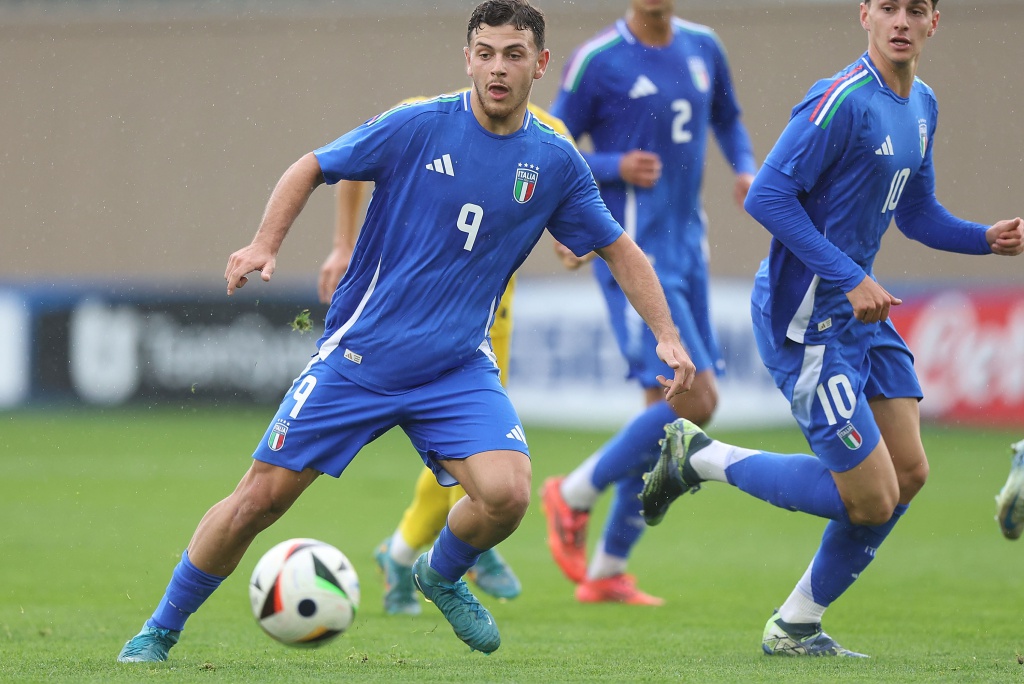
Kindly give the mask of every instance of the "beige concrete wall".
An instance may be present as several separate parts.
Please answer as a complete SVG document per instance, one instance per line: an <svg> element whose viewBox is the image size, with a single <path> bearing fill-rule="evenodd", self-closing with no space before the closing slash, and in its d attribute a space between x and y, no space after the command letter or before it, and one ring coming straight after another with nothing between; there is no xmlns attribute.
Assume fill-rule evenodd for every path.
<svg viewBox="0 0 1024 684"><path fill-rule="evenodd" d="M217 283L228 254L251 238L273 184L291 162L409 94L433 94L465 84L462 58L465 16L452 14L347 18L325 10L297 17L267 17L260 13L188 19L103 18L19 17L0 21L0 278L43 280L90 277ZM919 73L939 94L941 113L936 153L939 197L956 214L987 222L1024 213L1024 127L1024 2L991 2L978 9L949 0L941 4L941 29L929 45ZM767 153L799 98L815 78L828 76L857 57L867 44L852 1L848 6L813 7L802 5L726 11L698 7L684 16L716 27L728 48L739 95L759 158ZM715 275L750 277L767 249L767 233L730 203L730 179L717 151L711 151L705 188ZM1024 261L936 254L892 230L877 266L881 278L969 276L1019 281ZM291 280L312 278L331 241L332 193L323 187L313 198L279 255L279 277ZM536 85L534 101L550 104L562 65L572 48L618 15L607 11L549 14L549 41L555 69ZM525 267L532 273L559 273L553 260L544 248Z"/></svg>

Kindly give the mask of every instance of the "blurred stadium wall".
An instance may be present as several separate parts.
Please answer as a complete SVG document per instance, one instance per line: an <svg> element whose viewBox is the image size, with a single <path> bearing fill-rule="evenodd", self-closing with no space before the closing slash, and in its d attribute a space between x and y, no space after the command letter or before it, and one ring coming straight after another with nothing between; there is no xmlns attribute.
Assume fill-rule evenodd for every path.
<svg viewBox="0 0 1024 684"><path fill-rule="evenodd" d="M300 0L291 2L150 0L0 1L0 318L0 406L216 401L273 403L310 356L325 310L315 303L315 275L331 243L333 192L320 189L286 241L272 286L255 282L229 301L222 294L226 255L250 240L274 183L291 162L409 95L446 92L466 85L462 52L471 0ZM908 301L896 322L918 355L927 418L1020 425L1024 411L1024 303L1020 260L966 257L934 253L891 230L876 267L880 279ZM925 54L919 75L939 94L941 109L936 152L939 197L954 213L986 222L1023 213L1024 2L1020 0L943 0L940 28ZM639 408L639 392L623 380L624 369L589 272L565 274L544 241L523 268L517 299L510 390L525 421L616 426ZM832 75L866 49L856 0L676 0L683 17L715 27L727 47L741 104L760 159L767 154L796 103L815 79ZM712 254L713 312L729 367L716 424L790 424L787 408L758 361L749 326L748 286L768 244L768 234L731 203L731 175L716 150L710 152L705 191ZM620 16L627 0L537 0L548 15L552 69L535 87L533 101L546 107L556 91L559 75L571 49ZM287 323L305 307L313 310L313 334L293 333Z"/></svg>
<svg viewBox="0 0 1024 684"><path fill-rule="evenodd" d="M217 281L227 255L251 237L275 180L291 162L407 96L442 92L466 85L461 48L472 1L351 0L279 2L152 0L137 2L0 1L0 195L2 199L0 279L92 278L184 282ZM1021 214L1024 77L1024 3L1019 0L945 0L939 30L927 49L919 74L938 92L941 108L937 148L939 196L953 212L985 221ZM856 1L677 0L682 16L715 27L727 47L739 97L760 159L770 150L792 107L816 78L829 76L866 49ZM767 234L731 203L731 180L719 153L711 150L705 192L714 275L750 278L767 249ZM550 104L562 68L573 47L622 14L627 0L538 0L548 14L552 69L535 87L534 102ZM1017 279L1021 267L1011 260L969 259L923 250L892 230L877 267L881 279L942 278L955 274L987 279ZM312 278L328 245L332 214L331 192L318 191L282 251L278 277L297 281ZM527 274L561 274L545 243L524 267Z"/></svg>

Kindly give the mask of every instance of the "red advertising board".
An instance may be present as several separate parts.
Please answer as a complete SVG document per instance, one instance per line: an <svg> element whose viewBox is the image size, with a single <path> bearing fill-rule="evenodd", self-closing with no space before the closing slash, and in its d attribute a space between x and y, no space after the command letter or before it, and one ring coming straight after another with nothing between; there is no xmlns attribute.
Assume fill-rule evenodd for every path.
<svg viewBox="0 0 1024 684"><path fill-rule="evenodd" d="M891 310L892 320L912 350L925 397L921 405L922 417L965 424L1011 427L1024 425L1024 288L1005 288L961 291L941 291L907 299L904 304Z"/></svg>

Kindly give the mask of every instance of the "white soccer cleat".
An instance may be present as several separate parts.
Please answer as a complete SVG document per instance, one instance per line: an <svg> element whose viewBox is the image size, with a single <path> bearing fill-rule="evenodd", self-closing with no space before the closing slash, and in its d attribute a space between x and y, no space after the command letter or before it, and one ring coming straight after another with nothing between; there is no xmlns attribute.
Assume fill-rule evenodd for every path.
<svg viewBox="0 0 1024 684"><path fill-rule="evenodd" d="M997 509L996 519L1003 534L1007 539L1014 540L1020 538L1024 529L1024 439L1011 445L1012 454L1011 468L1006 482L995 498Z"/></svg>
<svg viewBox="0 0 1024 684"><path fill-rule="evenodd" d="M822 630L820 623L793 624L784 622L776 610L766 624L763 634L762 649L766 655L793 656L832 657L869 658L867 655L849 650L843 647Z"/></svg>

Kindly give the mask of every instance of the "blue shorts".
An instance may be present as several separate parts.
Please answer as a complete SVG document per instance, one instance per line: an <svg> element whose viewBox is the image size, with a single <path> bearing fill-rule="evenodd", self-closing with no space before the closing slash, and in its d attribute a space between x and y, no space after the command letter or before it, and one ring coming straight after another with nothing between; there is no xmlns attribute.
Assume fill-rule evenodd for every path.
<svg viewBox="0 0 1024 684"><path fill-rule="evenodd" d="M338 477L362 448L395 426L402 428L425 463L435 474L440 484L449 486L457 483L441 466L440 462L449 459L463 459L478 453L496 450L511 450L529 454L521 422L499 378L498 368L481 351L464 365L422 386L397 394L381 394L365 388L347 379L326 363L315 358L295 381L281 403L277 413L253 455L254 459L296 471L309 468Z"/></svg>
<svg viewBox="0 0 1024 684"><path fill-rule="evenodd" d="M693 274L668 281L663 279L662 284L673 321L679 330L681 340L698 373L712 368L718 376L724 372L724 362L711 321L707 280L703 275ZM620 349L629 366L628 377L637 379L644 388L660 387L656 376L661 375L671 378L674 372L656 355L657 342L649 327L632 307L603 261L595 260L594 269L608 308L611 325Z"/></svg>
<svg viewBox="0 0 1024 684"><path fill-rule="evenodd" d="M862 462L880 442L880 433L868 400L876 398L923 397L921 387L913 366L913 357L907 346L890 322L869 326L853 319L825 345L804 345L786 339L781 349L774 349L767 341L768 332L755 324L755 336L762 359L776 384L790 402L791 410L815 455L833 472L845 472Z"/></svg>

